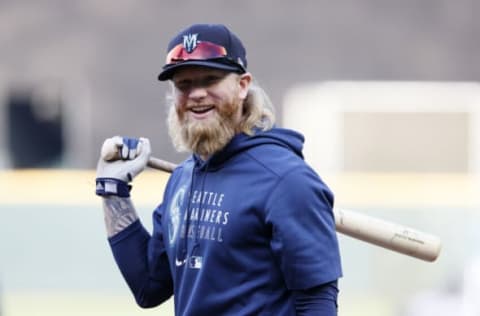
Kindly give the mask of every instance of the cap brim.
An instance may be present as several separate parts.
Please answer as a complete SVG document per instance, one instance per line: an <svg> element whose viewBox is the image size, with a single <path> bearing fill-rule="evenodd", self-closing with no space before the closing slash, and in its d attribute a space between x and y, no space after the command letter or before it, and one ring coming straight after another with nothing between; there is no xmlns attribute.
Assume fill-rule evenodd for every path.
<svg viewBox="0 0 480 316"><path fill-rule="evenodd" d="M170 80L173 76L174 72L183 67L192 66L199 66L216 69L240 73L246 72L238 66L221 63L217 61L199 60L188 60L183 62L171 65L166 65L158 76L158 80L163 81Z"/></svg>

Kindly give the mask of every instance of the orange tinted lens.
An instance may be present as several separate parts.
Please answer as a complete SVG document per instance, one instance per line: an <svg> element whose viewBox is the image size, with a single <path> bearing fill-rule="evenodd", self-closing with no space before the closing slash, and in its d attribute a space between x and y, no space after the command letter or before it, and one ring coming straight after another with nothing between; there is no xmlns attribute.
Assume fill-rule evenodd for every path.
<svg viewBox="0 0 480 316"><path fill-rule="evenodd" d="M189 53L182 44L179 44L172 49L168 54L166 59L166 63L169 64L175 63L188 60L202 60L215 58L219 58L227 56L227 52L225 48L221 46L208 42L197 42L196 47Z"/></svg>

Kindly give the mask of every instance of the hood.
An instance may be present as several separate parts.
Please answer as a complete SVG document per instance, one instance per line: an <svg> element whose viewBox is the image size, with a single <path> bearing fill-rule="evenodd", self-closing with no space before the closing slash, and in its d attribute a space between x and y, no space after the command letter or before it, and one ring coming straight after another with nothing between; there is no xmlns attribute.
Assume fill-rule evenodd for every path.
<svg viewBox="0 0 480 316"><path fill-rule="evenodd" d="M287 148L303 159L303 155L302 153L304 141L303 135L292 130L280 128L274 128L267 131L256 131L253 136L242 133L236 135L223 150L215 154L206 161L201 160L198 156L194 155L195 164L197 168L204 169L208 166L208 171L213 171L222 167L222 165L232 157L237 155L254 147L266 145L275 145Z"/></svg>

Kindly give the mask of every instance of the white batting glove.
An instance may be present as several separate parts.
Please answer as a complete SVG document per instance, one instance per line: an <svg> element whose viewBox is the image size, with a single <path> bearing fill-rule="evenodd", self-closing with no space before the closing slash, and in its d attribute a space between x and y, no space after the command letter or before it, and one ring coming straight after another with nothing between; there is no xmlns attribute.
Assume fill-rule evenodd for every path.
<svg viewBox="0 0 480 316"><path fill-rule="evenodd" d="M102 148L100 158L97 165L96 182L96 194L101 196L108 195L116 195L128 198L131 187L127 184L136 176L145 169L151 154L151 147L148 138L133 138L116 136L105 140Z"/></svg>

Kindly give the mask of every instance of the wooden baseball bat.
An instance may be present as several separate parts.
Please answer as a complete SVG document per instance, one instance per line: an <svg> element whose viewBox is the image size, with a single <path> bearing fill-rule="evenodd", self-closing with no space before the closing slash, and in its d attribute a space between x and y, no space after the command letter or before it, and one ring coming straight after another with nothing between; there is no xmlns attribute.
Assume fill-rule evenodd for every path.
<svg viewBox="0 0 480 316"><path fill-rule="evenodd" d="M335 222L337 231L348 236L397 252L426 261L433 262L438 258L441 250L441 240L436 236L423 232L398 224L377 218L369 216L350 210L333 208ZM175 169L176 165L170 162L153 157L151 157L148 163L149 167L171 173Z"/></svg>

